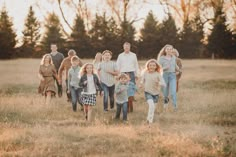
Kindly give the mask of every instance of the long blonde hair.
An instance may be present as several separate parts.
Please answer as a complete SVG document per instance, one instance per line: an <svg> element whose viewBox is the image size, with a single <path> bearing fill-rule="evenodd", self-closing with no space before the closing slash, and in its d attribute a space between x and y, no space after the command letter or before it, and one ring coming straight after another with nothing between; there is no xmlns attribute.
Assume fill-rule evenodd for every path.
<svg viewBox="0 0 236 157"><path fill-rule="evenodd" d="M97 58L99 54L101 57L99 61L100 63L102 60L102 53L101 52L97 52L93 61L93 64L97 62Z"/></svg>
<svg viewBox="0 0 236 157"><path fill-rule="evenodd" d="M161 67L158 63L157 60L153 59L151 59L147 61L145 65L145 67L143 71L144 72L148 72L148 70L149 72L148 67L150 63L155 63L157 67L155 70L157 72L161 72Z"/></svg>
<svg viewBox="0 0 236 157"><path fill-rule="evenodd" d="M42 61L41 59L40 65L44 65L45 59L45 58L49 56L50 59L49 64L52 65L53 65L53 63L52 58L50 54L46 54L42 57Z"/></svg>
<svg viewBox="0 0 236 157"><path fill-rule="evenodd" d="M80 74L79 74L81 77L86 74L87 74L86 67L89 65L91 65L93 68L92 74L94 74L94 65L91 63L87 63L83 65L80 70Z"/></svg>
<svg viewBox="0 0 236 157"><path fill-rule="evenodd" d="M167 54L166 52L166 48L169 47L173 48L173 46L169 44L166 44L160 51L157 57L157 61L159 61L160 57Z"/></svg>

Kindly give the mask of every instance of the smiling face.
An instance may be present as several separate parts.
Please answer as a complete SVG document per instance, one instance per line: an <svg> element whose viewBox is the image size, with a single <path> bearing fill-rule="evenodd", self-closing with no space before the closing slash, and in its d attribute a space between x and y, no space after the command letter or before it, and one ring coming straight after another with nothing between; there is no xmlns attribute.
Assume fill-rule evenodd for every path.
<svg viewBox="0 0 236 157"><path fill-rule="evenodd" d="M171 46L167 46L165 49L167 55L172 55L173 51L173 48Z"/></svg>
<svg viewBox="0 0 236 157"><path fill-rule="evenodd" d="M103 59L104 61L108 61L111 60L111 54L110 53L107 53L103 54Z"/></svg>
<svg viewBox="0 0 236 157"><path fill-rule="evenodd" d="M124 84L128 81L126 77L121 77L119 80L121 84Z"/></svg>
<svg viewBox="0 0 236 157"><path fill-rule="evenodd" d="M125 52L127 53L130 52L130 46L131 48L130 44L126 43L123 45L124 51Z"/></svg>
<svg viewBox="0 0 236 157"><path fill-rule="evenodd" d="M50 55L46 55L48 56L45 56L44 60L44 64L50 64L51 63L51 59Z"/></svg>
<svg viewBox="0 0 236 157"><path fill-rule="evenodd" d="M90 65L87 65L85 69L87 73L88 74L92 74L93 72L93 65L89 64Z"/></svg>
<svg viewBox="0 0 236 157"><path fill-rule="evenodd" d="M148 65L148 70L149 72L153 72L156 71L157 67L156 63L154 62L150 62Z"/></svg>

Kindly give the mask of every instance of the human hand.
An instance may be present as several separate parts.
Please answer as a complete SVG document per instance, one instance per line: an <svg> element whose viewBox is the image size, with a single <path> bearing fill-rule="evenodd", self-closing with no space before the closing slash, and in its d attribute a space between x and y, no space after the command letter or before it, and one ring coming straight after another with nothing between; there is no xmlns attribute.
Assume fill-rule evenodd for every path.
<svg viewBox="0 0 236 157"><path fill-rule="evenodd" d="M68 95L70 92L70 90L67 90Z"/></svg>
<svg viewBox="0 0 236 157"><path fill-rule="evenodd" d="M104 95L104 91L101 91L100 94L100 96L103 96Z"/></svg>
<svg viewBox="0 0 236 157"><path fill-rule="evenodd" d="M60 79L58 79L58 83L61 85L62 84L62 80Z"/></svg>

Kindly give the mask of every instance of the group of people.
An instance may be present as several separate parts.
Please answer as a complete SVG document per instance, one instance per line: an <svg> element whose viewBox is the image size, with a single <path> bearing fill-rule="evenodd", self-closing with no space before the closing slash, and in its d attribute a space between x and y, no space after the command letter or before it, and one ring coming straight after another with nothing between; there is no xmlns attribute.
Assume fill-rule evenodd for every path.
<svg viewBox="0 0 236 157"><path fill-rule="evenodd" d="M147 61L144 69L143 69L139 78L140 71L136 54L130 51L131 43L125 42L123 46L124 51L117 58L116 62L111 60L112 56L112 52L108 50L97 53L93 62L94 63L83 63L74 50L69 50L68 57L64 58L63 54L57 51L57 44L51 44L51 53L45 54L42 59L39 70L40 86L39 84L38 92L45 96L45 100L46 104L50 104L52 97L56 95L56 88L55 83L56 81L58 97L62 97L62 81L63 71L66 75L66 86L67 100L72 103L72 107L73 111L77 111L77 103L80 104L80 109L84 112L86 121L91 121L92 113L92 109L96 104L96 97L99 95L103 96L103 108L104 112L108 112L110 110L115 110L115 102L116 104L116 112L115 119L120 119L121 110L123 117L123 121L127 123L127 116L128 112L133 112L133 103L137 89L137 83L139 88L144 88L144 94L148 107L147 123L149 124L153 123L155 110L161 91L162 91L164 98L164 108L167 108L169 101L169 95L171 98L175 112L177 109L177 98L176 93L178 90L178 81L182 72L182 66L178 51L171 45L164 46L158 55L157 59L151 59Z"/></svg>

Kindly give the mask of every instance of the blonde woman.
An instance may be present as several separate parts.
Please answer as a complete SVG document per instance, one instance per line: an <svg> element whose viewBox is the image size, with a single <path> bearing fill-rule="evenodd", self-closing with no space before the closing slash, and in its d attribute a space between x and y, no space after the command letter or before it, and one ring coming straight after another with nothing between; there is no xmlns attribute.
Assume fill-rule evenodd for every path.
<svg viewBox="0 0 236 157"><path fill-rule="evenodd" d="M40 79L40 84L38 90L38 92L45 96L46 100L46 104L50 104L51 100L51 97L56 95L56 89L54 81L54 79L55 77L58 81L58 78L55 66L53 65L52 58L50 54L45 54L47 55L44 55L41 61L40 67L39 69L39 73L38 75Z"/></svg>
<svg viewBox="0 0 236 157"><path fill-rule="evenodd" d="M166 87L162 88L163 93L164 97L164 109L166 109L168 105L169 100L168 96L171 95L174 111L177 111L177 105L176 86L176 68L177 70L179 69L177 65L176 64L176 58L174 54L173 56L173 46L171 45L165 45L161 50L159 54L157 59L162 68L163 72L163 77L165 81L166 85Z"/></svg>
<svg viewBox="0 0 236 157"><path fill-rule="evenodd" d="M97 52L93 61L94 71L96 74L98 69L100 63L102 62L102 53L101 52Z"/></svg>

